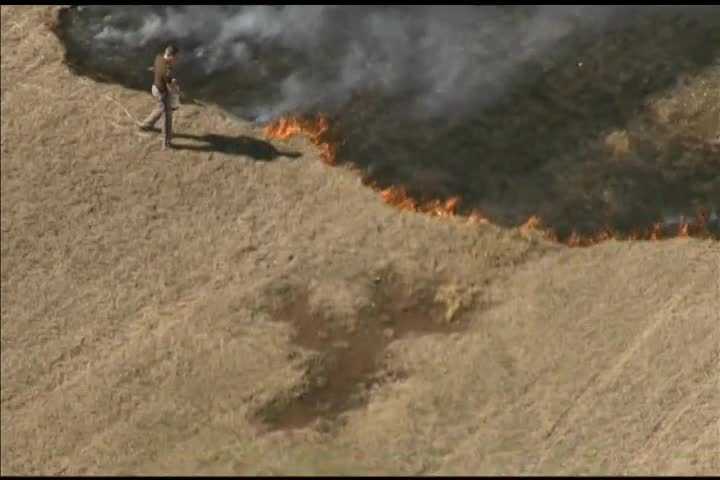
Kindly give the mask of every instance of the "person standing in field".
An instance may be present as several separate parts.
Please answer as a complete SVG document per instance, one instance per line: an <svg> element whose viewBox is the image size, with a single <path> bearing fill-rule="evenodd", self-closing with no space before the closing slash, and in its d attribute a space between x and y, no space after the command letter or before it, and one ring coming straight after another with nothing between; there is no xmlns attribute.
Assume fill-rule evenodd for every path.
<svg viewBox="0 0 720 480"><path fill-rule="evenodd" d="M150 115L139 125L140 129L146 131L153 129L158 120L162 119L163 149L171 147L172 133L172 117L174 106L174 100L173 95L178 95L179 89L177 82L173 74L173 70L179 51L178 47L172 44L166 47L163 53L156 56L154 63L154 80L151 91L153 96L157 101L157 105Z"/></svg>

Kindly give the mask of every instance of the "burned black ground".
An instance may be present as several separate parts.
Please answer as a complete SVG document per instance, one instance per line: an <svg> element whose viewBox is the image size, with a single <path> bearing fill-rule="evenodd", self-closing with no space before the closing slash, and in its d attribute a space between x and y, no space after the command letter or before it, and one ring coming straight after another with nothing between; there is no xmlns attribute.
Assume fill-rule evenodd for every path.
<svg viewBox="0 0 720 480"><path fill-rule="evenodd" d="M334 136L340 143L338 162L355 166L368 181L380 187L404 186L416 200L462 198L460 213L479 211L494 223L514 228L535 214L562 239L574 232L587 236L609 228L621 237L665 223L669 235L684 218L694 219L701 210L708 215L711 234L720 236L720 144L703 142L689 149L683 139L671 137L650 118L650 105L689 77L718 67L720 56L720 9L661 9L636 12L631 10L612 18L604 29L578 28L540 56L523 62L498 85L490 81L477 87L502 94L439 116L416 116L410 107L417 93L411 89L390 95L378 89L357 90L355 98L330 110ZM77 73L147 91L152 57L167 39L160 38L132 47L92 40L106 23L121 31L135 29L145 13L167 14L161 7L146 7L132 14L105 6L65 11L57 31L66 48L66 60ZM213 73L211 81L189 57L178 66L188 101L194 98L217 103L238 116L253 116L258 107L276 100L281 82L303 66L303 54L274 47L272 43L241 39L252 48L253 62L263 68L227 67ZM616 131L628 136L629 150L618 158L604 141ZM183 51L194 52L202 47L201 39L181 38ZM332 79L333 60L329 56L327 78ZM720 127L708 124L697 127L706 130ZM305 111L286 113L314 114L311 107ZM500 50L497 55L514 55Z"/></svg>

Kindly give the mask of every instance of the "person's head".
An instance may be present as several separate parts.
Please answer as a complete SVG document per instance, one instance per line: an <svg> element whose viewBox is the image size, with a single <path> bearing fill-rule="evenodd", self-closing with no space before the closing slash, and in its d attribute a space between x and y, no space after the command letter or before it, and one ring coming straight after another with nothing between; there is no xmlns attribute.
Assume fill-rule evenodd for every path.
<svg viewBox="0 0 720 480"><path fill-rule="evenodd" d="M165 48L164 53L164 58L169 61L174 62L176 59L179 52L179 51L178 47L174 44L170 44Z"/></svg>

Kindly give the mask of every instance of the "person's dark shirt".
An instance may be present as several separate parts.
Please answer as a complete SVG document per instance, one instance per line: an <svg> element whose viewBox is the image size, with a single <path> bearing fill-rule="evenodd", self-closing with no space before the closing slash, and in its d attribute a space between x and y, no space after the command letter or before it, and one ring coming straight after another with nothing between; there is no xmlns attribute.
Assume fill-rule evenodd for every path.
<svg viewBox="0 0 720 480"><path fill-rule="evenodd" d="M154 83L160 92L167 93L168 89L167 90L168 84L173 80L172 71L172 66L167 61L162 54L158 54L155 59L154 66Z"/></svg>

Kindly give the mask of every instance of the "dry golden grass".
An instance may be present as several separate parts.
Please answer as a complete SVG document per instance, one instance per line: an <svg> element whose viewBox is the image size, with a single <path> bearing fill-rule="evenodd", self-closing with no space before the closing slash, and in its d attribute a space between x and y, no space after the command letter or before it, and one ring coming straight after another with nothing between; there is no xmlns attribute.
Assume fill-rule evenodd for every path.
<svg viewBox="0 0 720 480"><path fill-rule="evenodd" d="M158 137L137 134L128 115L140 117L152 106L150 96L72 76L62 64L62 48L44 24L55 7L1 6L1 303L2 309L1 474L435 474L719 474L720 248L717 242L685 239L651 243L610 242L588 249L569 249L493 227L402 213L384 205L348 171L324 166L309 143L298 138L289 144L305 156L264 162L217 152L161 151ZM343 426L264 434L252 420L254 411L300 384L305 351L291 361L290 326L272 321L268 308L288 288L306 287L327 308L351 313L363 305L362 290L388 268L407 286L433 283L453 314L469 304L471 325L466 332L402 338L389 346L387 366L407 373L404 379L372 390L368 406L348 412ZM236 123L214 107L182 106L176 128L184 132L260 136L250 125Z"/></svg>
<svg viewBox="0 0 720 480"><path fill-rule="evenodd" d="M627 154L631 148L630 138L627 131L617 131L617 130L610 133L605 139L605 144L612 153L616 156L622 156Z"/></svg>
<svg viewBox="0 0 720 480"><path fill-rule="evenodd" d="M704 142L720 145L720 65L715 65L702 75L694 77L683 77L678 83L671 95L666 95L651 104L651 109L654 114L656 123L668 129L675 136L694 140L700 143Z"/></svg>

